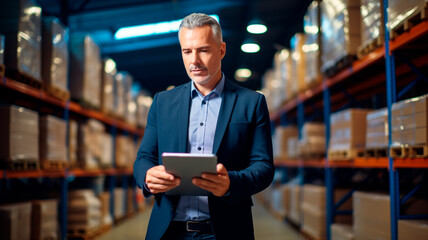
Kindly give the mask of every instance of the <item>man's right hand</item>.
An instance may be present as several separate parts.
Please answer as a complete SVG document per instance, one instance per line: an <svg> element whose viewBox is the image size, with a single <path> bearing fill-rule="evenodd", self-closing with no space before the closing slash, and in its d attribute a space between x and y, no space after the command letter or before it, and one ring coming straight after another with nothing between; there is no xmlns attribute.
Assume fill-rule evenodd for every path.
<svg viewBox="0 0 428 240"><path fill-rule="evenodd" d="M155 194L165 192L179 185L180 185L180 178L176 177L175 176L171 174L166 172L165 168L162 164L151 168L147 171L145 183L149 191L153 194Z"/></svg>

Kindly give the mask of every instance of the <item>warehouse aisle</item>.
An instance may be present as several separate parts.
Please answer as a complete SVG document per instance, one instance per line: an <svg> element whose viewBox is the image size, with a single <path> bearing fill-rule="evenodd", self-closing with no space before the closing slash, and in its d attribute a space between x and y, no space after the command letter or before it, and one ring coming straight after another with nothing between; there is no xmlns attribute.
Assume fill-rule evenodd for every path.
<svg viewBox="0 0 428 240"><path fill-rule="evenodd" d="M256 200L254 200L253 216L254 220L256 240L300 240L302 239L296 231L283 221L278 220L269 213L261 203ZM115 240L117 239L140 240L144 239L151 208L133 218L126 221L120 224L98 238L100 240Z"/></svg>

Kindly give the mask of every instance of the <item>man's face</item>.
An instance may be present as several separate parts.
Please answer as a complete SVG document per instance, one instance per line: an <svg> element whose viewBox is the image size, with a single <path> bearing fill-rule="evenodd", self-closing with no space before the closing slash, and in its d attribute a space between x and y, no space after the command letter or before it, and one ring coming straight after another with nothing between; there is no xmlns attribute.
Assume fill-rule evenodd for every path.
<svg viewBox="0 0 428 240"><path fill-rule="evenodd" d="M182 53L183 62L185 66L188 75L195 84L204 85L208 85L219 82L221 75L221 61L225 54L225 42L218 43L210 26L203 26L192 29L182 28L179 37Z"/></svg>

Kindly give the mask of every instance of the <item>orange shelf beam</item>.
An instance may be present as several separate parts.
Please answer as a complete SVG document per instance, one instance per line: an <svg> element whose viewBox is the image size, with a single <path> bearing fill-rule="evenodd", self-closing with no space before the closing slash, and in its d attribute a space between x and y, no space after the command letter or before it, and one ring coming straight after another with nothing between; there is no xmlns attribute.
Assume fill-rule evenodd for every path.
<svg viewBox="0 0 428 240"><path fill-rule="evenodd" d="M65 171L58 170L56 171L46 171L42 170L26 171L18 171L4 170L4 174L3 175L6 179L23 178L64 178L66 175Z"/></svg>
<svg viewBox="0 0 428 240"><path fill-rule="evenodd" d="M396 158L398 159L394 159L394 168L428 168L428 158Z"/></svg>
<svg viewBox="0 0 428 240"><path fill-rule="evenodd" d="M354 164L356 167L367 168L389 168L389 159L385 157L381 157L383 158L355 158L354 160Z"/></svg>
<svg viewBox="0 0 428 240"><path fill-rule="evenodd" d="M428 21L423 21L417 25L413 26L408 32L405 32L395 38L394 40L390 41L390 52L392 52L402 47L412 41L418 38L428 34Z"/></svg>

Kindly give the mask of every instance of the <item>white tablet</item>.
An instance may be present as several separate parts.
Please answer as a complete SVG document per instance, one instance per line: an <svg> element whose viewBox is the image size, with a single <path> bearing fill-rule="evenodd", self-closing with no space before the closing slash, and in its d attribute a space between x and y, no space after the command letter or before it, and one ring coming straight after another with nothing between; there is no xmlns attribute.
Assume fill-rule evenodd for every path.
<svg viewBox="0 0 428 240"><path fill-rule="evenodd" d="M163 153L162 156L163 165L165 166L166 171L172 174L181 178L181 184L178 186L166 192L167 195L175 195L198 196L204 196L211 195L211 193L196 186L192 182L192 178L201 176L202 173L216 173L217 156L213 154L203 154L181 153Z"/></svg>

